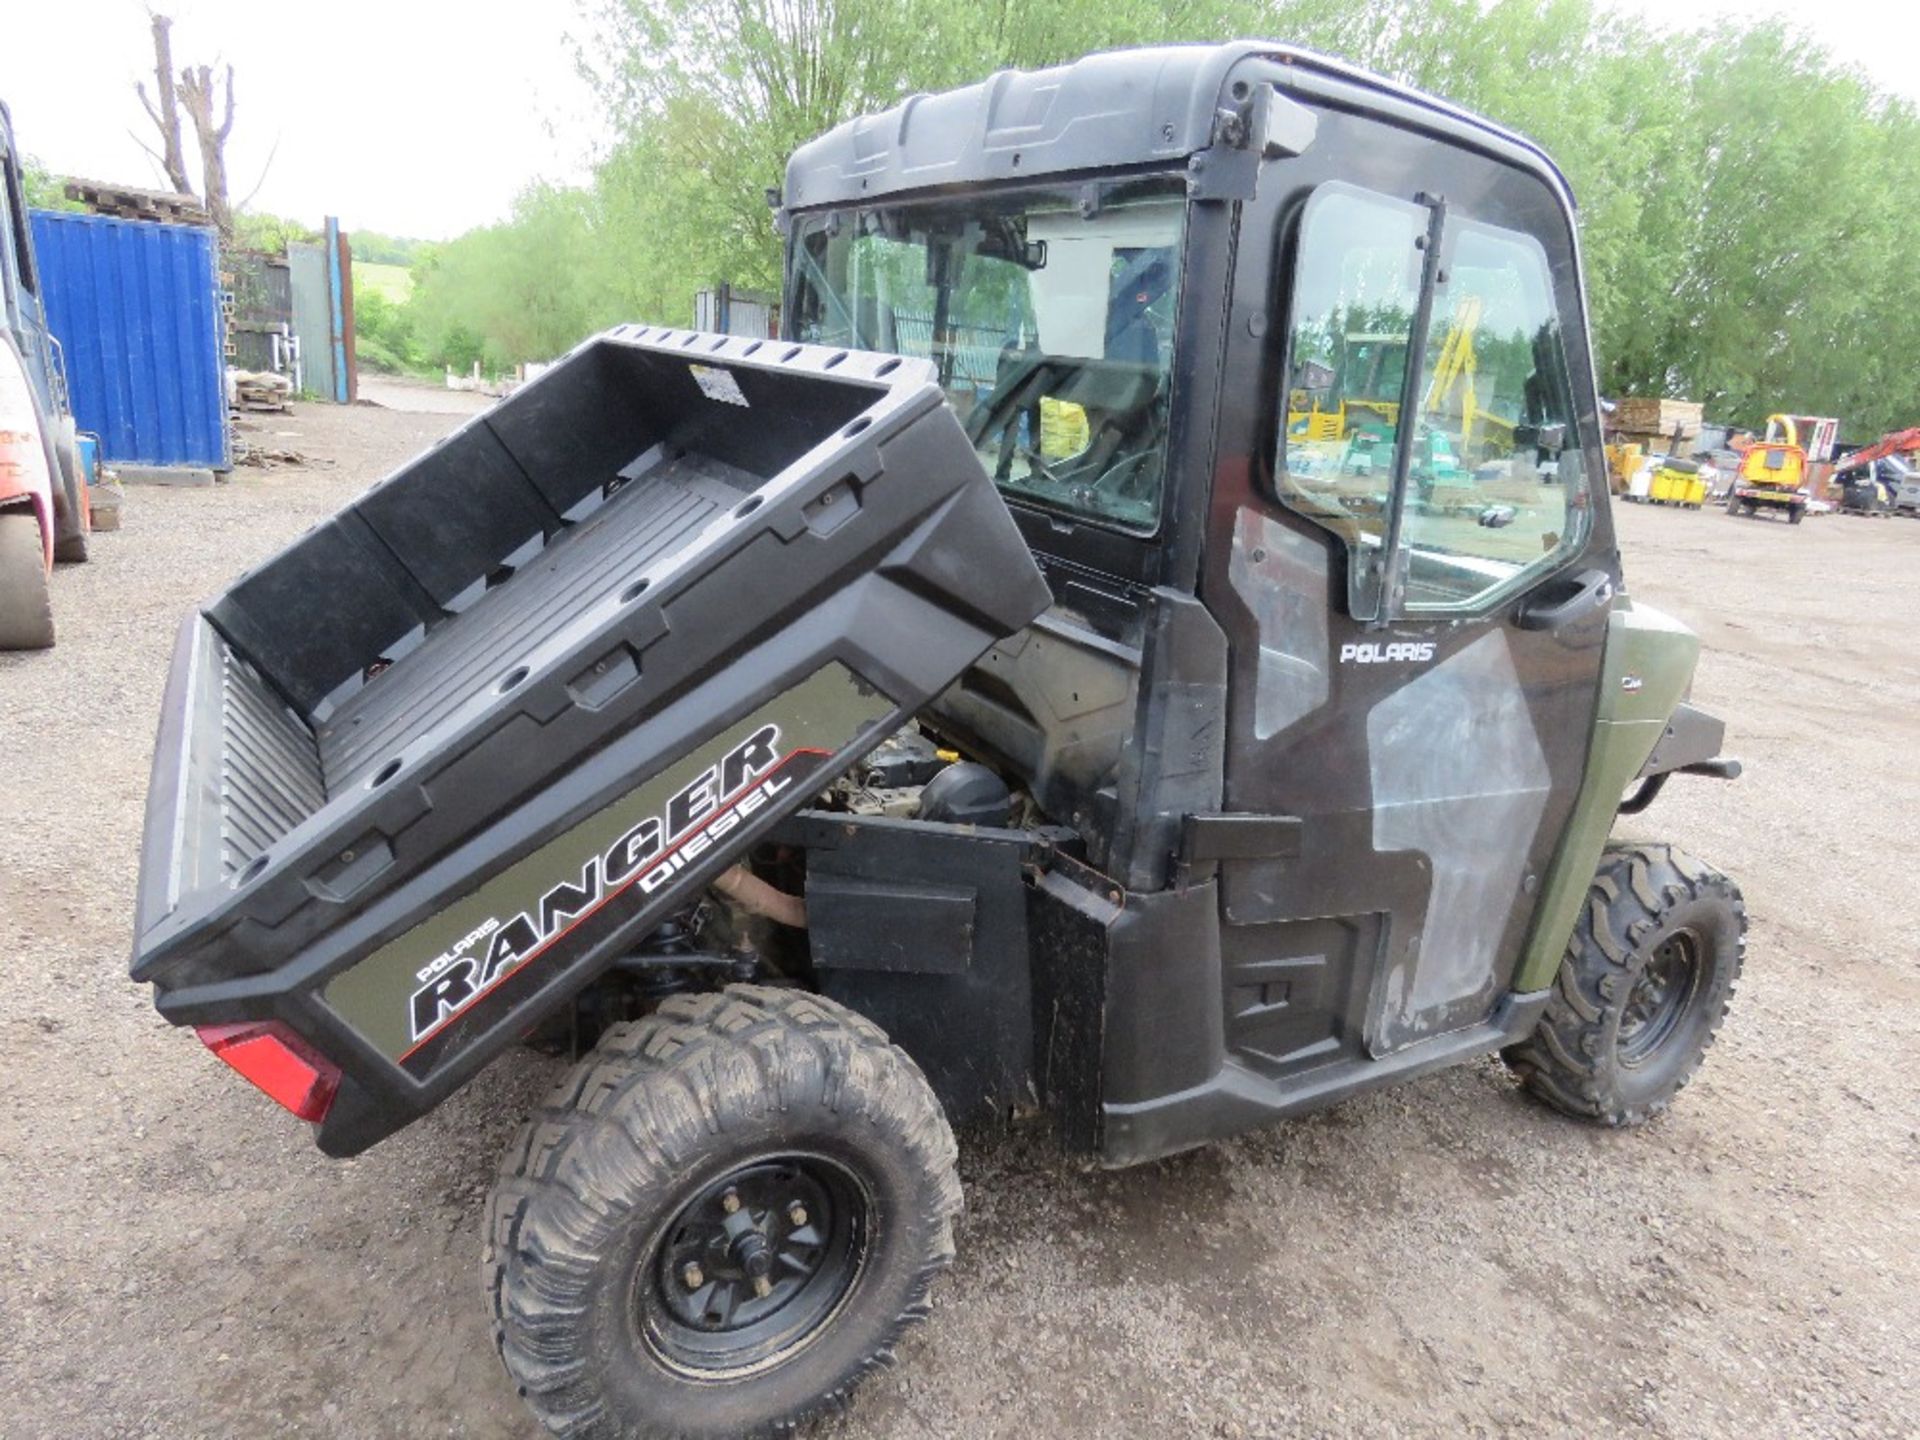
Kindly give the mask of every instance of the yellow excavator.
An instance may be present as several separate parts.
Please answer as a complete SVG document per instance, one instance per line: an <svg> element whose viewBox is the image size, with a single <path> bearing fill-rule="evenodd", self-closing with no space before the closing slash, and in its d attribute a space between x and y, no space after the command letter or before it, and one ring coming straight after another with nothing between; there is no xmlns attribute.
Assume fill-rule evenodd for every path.
<svg viewBox="0 0 1920 1440"><path fill-rule="evenodd" d="M1347 333L1342 363L1327 391L1296 387L1290 394L1288 433L1312 441L1342 441L1364 426L1387 435L1397 430L1400 411L1399 395L1408 343L1405 333ZM1495 443L1503 454L1511 451L1515 424L1479 407L1476 387L1477 361L1474 340L1485 307L1480 296L1466 295L1456 307L1434 363L1431 380L1421 402L1422 417L1444 416L1458 421L1458 453L1463 459L1474 455L1476 434ZM1331 391L1340 396L1329 403L1323 398Z"/></svg>
<svg viewBox="0 0 1920 1440"><path fill-rule="evenodd" d="M1346 333L1340 365L1330 377L1332 383L1324 388L1297 387L1291 392L1288 421L1290 434L1312 441L1344 441L1364 426L1384 435L1396 430L1400 410L1399 393L1409 341L1403 332L1353 332ZM1331 392L1340 397L1329 402Z"/></svg>

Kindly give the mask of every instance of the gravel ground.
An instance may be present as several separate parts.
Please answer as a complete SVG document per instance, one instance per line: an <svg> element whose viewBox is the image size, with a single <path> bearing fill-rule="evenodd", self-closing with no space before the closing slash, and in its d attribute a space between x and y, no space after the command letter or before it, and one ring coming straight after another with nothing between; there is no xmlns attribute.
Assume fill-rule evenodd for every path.
<svg viewBox="0 0 1920 1440"><path fill-rule="evenodd" d="M1698 626L1709 646L1695 688L1751 767L1738 785L1679 780L1630 832L1678 840L1740 878L1753 915L1747 978L1708 1066L1668 1116L1633 1134L1597 1133L1529 1104L1494 1061L1459 1068L1280 1128L1128 1173L1085 1173L1027 1134L963 1144L969 1212L933 1319L826 1436L1405 1435L1920 1436L1920 1133L1916 892L1902 862L1920 815L1920 635L1903 623L1920 573L1920 524L1832 517L1799 527L1625 506L1620 519L1633 591ZM477 1285L478 1215L498 1152L557 1064L515 1054L420 1124L354 1162L324 1160L300 1127L158 1018L124 971L148 755L173 629L185 609L455 423L455 416L311 407L261 428L273 441L333 463L242 474L214 491L132 491L122 532L97 538L95 563L57 574L58 650L0 659L0 1044L7 1061L0 1141L0 1436L526 1436L531 1428L491 1354Z"/></svg>

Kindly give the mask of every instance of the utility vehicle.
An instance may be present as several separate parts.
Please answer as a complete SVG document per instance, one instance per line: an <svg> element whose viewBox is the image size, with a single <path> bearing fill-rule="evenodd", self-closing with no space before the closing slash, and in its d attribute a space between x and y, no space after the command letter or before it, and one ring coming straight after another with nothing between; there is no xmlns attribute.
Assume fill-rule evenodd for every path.
<svg viewBox="0 0 1920 1440"><path fill-rule="evenodd" d="M1611 826L1681 771L1730 778L1720 723L1687 702L1697 639L1621 589L1570 195L1540 150L1446 104L1278 44L1118 52L910 101L831 131L793 155L776 208L789 259L781 341L626 326L599 337L186 618L169 684L149 805L134 966L164 1012L349 1155L419 1118L506 1049L530 1040L585 1054L511 1146L487 1210L483 1277L501 1358L539 1420L560 1435L769 1435L843 1399L926 1310L961 1204L953 1126L1042 1112L1070 1150L1112 1167L1140 1163L1493 1051L1559 1110L1613 1126L1647 1119L1687 1081L1720 1022L1742 960L1744 910L1730 880L1664 844L1613 844ZM1402 355L1399 400L1367 409L1380 461L1356 474L1344 424L1289 424L1289 396L1354 370L1341 346L1389 336ZM1469 315L1473 372L1440 387L1428 375ZM1422 499L1416 466L1443 453L1464 479Z"/></svg>

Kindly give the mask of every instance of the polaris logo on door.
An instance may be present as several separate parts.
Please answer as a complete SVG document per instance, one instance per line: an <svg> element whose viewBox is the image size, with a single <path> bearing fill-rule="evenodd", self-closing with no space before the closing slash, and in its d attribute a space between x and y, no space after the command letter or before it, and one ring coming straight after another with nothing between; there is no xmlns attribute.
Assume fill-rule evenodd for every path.
<svg viewBox="0 0 1920 1440"><path fill-rule="evenodd" d="M415 1045L423 1041L614 896L636 886L650 896L711 850L719 839L742 824L794 783L793 777L776 774L784 761L778 750L779 727L770 723L757 729L668 799L661 812L631 827L602 852L586 859L579 872L549 887L536 904L508 918L488 917L414 975L418 985L409 999L409 1033Z"/></svg>
<svg viewBox="0 0 1920 1440"><path fill-rule="evenodd" d="M1436 649L1436 642L1428 641L1411 642L1350 642L1342 644L1338 658L1342 664L1368 664L1423 663L1433 659Z"/></svg>

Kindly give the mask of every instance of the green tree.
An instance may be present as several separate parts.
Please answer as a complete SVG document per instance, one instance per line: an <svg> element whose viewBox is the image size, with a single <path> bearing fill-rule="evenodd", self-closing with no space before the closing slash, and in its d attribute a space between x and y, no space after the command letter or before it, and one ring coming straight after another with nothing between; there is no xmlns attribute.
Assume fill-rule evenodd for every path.
<svg viewBox="0 0 1920 1440"><path fill-rule="evenodd" d="M476 357L493 370L504 370L523 360L552 358L612 318L605 306L596 304L593 292L601 264L596 257L600 241L590 192L536 185L520 195L508 222L476 230L440 247L414 269L415 287L407 306L424 362L466 368ZM478 337L479 354L468 354L470 337Z"/></svg>
<svg viewBox="0 0 1920 1440"><path fill-rule="evenodd" d="M373 368L396 373L418 368L419 362L415 353L414 314L410 305L397 304L378 291L369 289L355 293L354 324L359 360Z"/></svg>
<svg viewBox="0 0 1920 1440"><path fill-rule="evenodd" d="M588 6L589 36L578 55L614 120L620 137L598 170L594 189L606 215L608 239L618 247L616 290L665 308L647 318L684 318L695 290L719 281L772 290L779 284L779 245L764 196L781 182L787 158L801 143L845 120L892 105L908 95L966 83L1008 66L1039 66L1114 46L1209 38L1261 30L1275 18L1275 8L1236 0L1107 0L1000 0L963 6L936 0L729 0L598 0ZM1354 8L1343 0L1296 0L1277 11L1304 24Z"/></svg>
<svg viewBox="0 0 1920 1440"><path fill-rule="evenodd" d="M987 0L962 6L928 0L579 0L586 23L576 58L597 87L613 131L586 187L529 189L506 220L433 248L361 233L362 259L389 240L415 269L411 353L425 363L504 365L554 355L591 330L622 319L686 324L694 291L721 281L770 290L780 283L780 248L765 201L795 147L843 120L1012 66L1037 67L1113 46L1249 34L1280 35L1445 96L1533 137L1557 158L1579 199L1596 362L1604 391L1700 398L1717 418L1757 426L1772 409L1841 414L1858 436L1920 418L1920 381L1907 361L1901 319L1920 312L1920 274L1905 236L1920 181L1920 118L1838 66L1816 43L1779 25L1729 22L1665 33L1592 0Z"/></svg>
<svg viewBox="0 0 1920 1440"><path fill-rule="evenodd" d="M24 196L29 209L76 212L84 210L85 206L66 197L63 178L52 174L32 156L24 156L22 160L22 177Z"/></svg>
<svg viewBox="0 0 1920 1440"><path fill-rule="evenodd" d="M365 229L355 229L351 236L354 258L360 261L411 267L419 257L427 242Z"/></svg>
<svg viewBox="0 0 1920 1440"><path fill-rule="evenodd" d="M296 219L257 211L239 211L233 217L233 243L238 249L284 256L289 243L321 243L324 238L324 233Z"/></svg>

